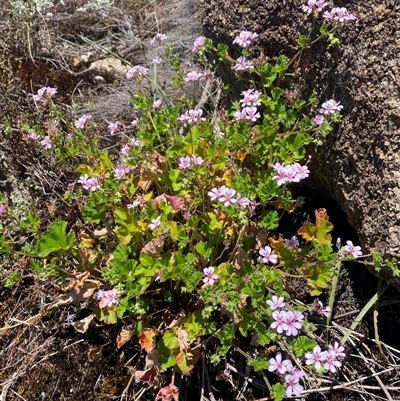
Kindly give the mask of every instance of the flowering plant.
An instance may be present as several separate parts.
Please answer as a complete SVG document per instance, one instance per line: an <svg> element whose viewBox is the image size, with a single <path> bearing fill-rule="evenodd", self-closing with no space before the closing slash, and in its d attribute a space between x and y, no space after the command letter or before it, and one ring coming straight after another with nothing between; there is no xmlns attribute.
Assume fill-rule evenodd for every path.
<svg viewBox="0 0 400 401"><path fill-rule="evenodd" d="M191 371L208 345L213 363L222 363L239 333L258 346L278 345L281 349L271 358L254 358L248 362L256 370L267 370L275 382L270 391L277 401L284 396L300 396L306 384L304 376L311 371L334 374L341 366L344 349L336 340L325 352L309 334L317 329L311 319L330 319L334 303L325 306L319 299L312 305L297 304L291 300L286 285L294 278L302 281L309 295L316 297L326 291L339 263L362 256L361 248L348 240L343 248L338 241L336 253L331 238L332 225L324 208L315 211L315 222L306 221L301 227L293 227L287 238L280 234L280 221L303 202L292 196L291 188L311 176L307 145L318 145L340 119L340 113L344 106L334 99L317 100L314 95L306 99L290 98L280 78L297 79L290 69L293 61L282 55L273 61L262 55L252 56L252 46L256 46L258 33L243 30L231 43L242 48L242 55L234 61L223 44L216 47L209 38L198 37L192 46L197 68L188 72L168 43L164 56L171 64L175 72L172 83L183 90L181 97L170 99L157 81L156 67L164 58L157 57L151 66L131 66L124 79L140 84L140 90L132 96L133 112L128 121L107 122L105 132L119 140L113 151L101 150L99 122L88 112L82 115L67 116L51 102L57 94L56 88L42 87L34 97L34 102L48 102L53 123L50 137L47 128L22 127L26 140L71 172L71 181L63 199L78 212L82 223L80 229L72 229L66 220L56 220L43 232L36 232L34 243L23 248L38 271L49 271L65 280L85 271L109 290L99 288L91 299L93 310L99 320L111 325L129 314L142 349L156 359L162 370L172 369L184 375ZM245 82L247 86L238 100L231 102L226 110L212 107L212 102L201 103L197 97L187 95L189 89L197 90L209 84L223 90L215 76L215 64L208 60L211 53L229 63L238 81ZM322 16L332 32L341 24L355 20L350 13L334 8ZM303 11L318 18L327 3L309 0ZM157 33L150 44L156 47L168 42L168 35ZM184 310L176 320L176 301ZM7 215L8 207L2 204L0 217ZM166 310L163 320L159 321L159 310ZM329 32L322 29L321 38Z"/></svg>

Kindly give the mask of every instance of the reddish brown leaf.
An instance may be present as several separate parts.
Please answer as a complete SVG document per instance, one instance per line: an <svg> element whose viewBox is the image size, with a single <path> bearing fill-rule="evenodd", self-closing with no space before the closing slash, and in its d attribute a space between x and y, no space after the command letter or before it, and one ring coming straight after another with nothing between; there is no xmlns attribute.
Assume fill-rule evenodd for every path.
<svg viewBox="0 0 400 401"><path fill-rule="evenodd" d="M171 384L170 385L163 388L159 391L155 399L155 401L161 399L161 401L171 401L171 400L175 401L179 401L179 389L175 385Z"/></svg>
<svg viewBox="0 0 400 401"><path fill-rule="evenodd" d="M153 329L147 328L145 329L144 329L139 337L139 341L141 348L149 352L153 351L155 347L155 341L156 333Z"/></svg>
<svg viewBox="0 0 400 401"><path fill-rule="evenodd" d="M164 194L165 199L169 202L175 211L180 211L186 209L185 201L184 198L175 196L167 195L169 194Z"/></svg>
<svg viewBox="0 0 400 401"><path fill-rule="evenodd" d="M157 377L158 373L155 367L154 366L150 368L145 370L136 370L134 373L136 378L145 383L150 384L148 385L153 385L156 377Z"/></svg>
<svg viewBox="0 0 400 401"><path fill-rule="evenodd" d="M177 365L180 370L182 375L186 375L190 373L194 367L200 356L200 351L199 347L191 350L186 351L181 351L180 353L175 356Z"/></svg>

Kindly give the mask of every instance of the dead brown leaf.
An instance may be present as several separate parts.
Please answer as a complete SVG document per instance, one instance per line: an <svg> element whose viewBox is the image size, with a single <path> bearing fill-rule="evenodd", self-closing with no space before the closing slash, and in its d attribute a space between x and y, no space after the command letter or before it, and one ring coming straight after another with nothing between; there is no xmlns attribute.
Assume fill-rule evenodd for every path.
<svg viewBox="0 0 400 401"><path fill-rule="evenodd" d="M146 356L146 364L144 370L136 370L134 373L136 378L143 382L144 382L157 388L161 380L161 367L158 360L158 354L155 350L154 352L148 352Z"/></svg>
<svg viewBox="0 0 400 401"><path fill-rule="evenodd" d="M69 292L60 296L59 296L57 304L68 304L72 303L83 302L90 298L93 294L101 285L100 281L96 280L88 279L90 272L89 271L74 275L75 279L67 286L62 289Z"/></svg>
<svg viewBox="0 0 400 401"><path fill-rule="evenodd" d="M117 349L119 349L123 346L131 339L133 334L132 331L124 328L122 328L120 333L117 338Z"/></svg>
<svg viewBox="0 0 400 401"><path fill-rule="evenodd" d="M193 340L190 341L188 338L188 334L186 330L181 327L179 327L177 331L177 337L179 345L181 351L183 350L187 350Z"/></svg>
<svg viewBox="0 0 400 401"><path fill-rule="evenodd" d="M153 209L157 209L160 205L162 203L167 203L167 199L165 197L163 193L152 200L151 203Z"/></svg>
<svg viewBox="0 0 400 401"><path fill-rule="evenodd" d="M243 267L243 263L244 261L249 262L251 262L251 260L248 256L245 250L241 247L239 247L236 252L233 259L233 265L237 270L241 270Z"/></svg>
<svg viewBox="0 0 400 401"><path fill-rule="evenodd" d="M89 329L90 327L95 325L94 318L95 320L95 316L93 315L91 315L87 317L78 321L72 322L71 325L77 332L82 333L86 333Z"/></svg>
<svg viewBox="0 0 400 401"><path fill-rule="evenodd" d="M161 254L162 251L164 246L164 239L160 237L152 240L148 243L141 249L141 253L149 255L155 257Z"/></svg>
<svg viewBox="0 0 400 401"><path fill-rule="evenodd" d="M98 230L94 230L94 235L98 237L99 236L107 235L108 231L107 228L105 228Z"/></svg>

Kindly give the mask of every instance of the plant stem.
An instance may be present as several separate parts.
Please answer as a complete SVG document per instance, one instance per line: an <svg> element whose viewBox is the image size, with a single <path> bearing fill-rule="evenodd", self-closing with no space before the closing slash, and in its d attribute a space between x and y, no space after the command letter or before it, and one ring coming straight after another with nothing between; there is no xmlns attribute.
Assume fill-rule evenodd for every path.
<svg viewBox="0 0 400 401"><path fill-rule="evenodd" d="M329 301L328 305L330 309L330 314L327 319L327 325L329 325L331 321L333 313L333 305L334 305L337 286L340 272L341 268L342 261L339 259L336 263L335 268L335 272L332 281L331 293L330 294Z"/></svg>

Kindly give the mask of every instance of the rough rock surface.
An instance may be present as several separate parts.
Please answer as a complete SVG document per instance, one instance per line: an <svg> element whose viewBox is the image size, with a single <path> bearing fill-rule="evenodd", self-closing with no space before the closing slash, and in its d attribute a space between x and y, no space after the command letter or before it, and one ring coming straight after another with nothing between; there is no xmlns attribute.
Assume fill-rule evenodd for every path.
<svg viewBox="0 0 400 401"><path fill-rule="evenodd" d="M343 121L327 138L325 145L315 151L311 168L313 177L309 182L312 187L319 190L321 194L326 193L338 203L347 216L350 223L357 232L365 253L377 246L377 242L384 245L387 257L400 259L400 48L400 4L398 0L353 0L346 2L335 0L334 6L348 8L358 19L342 29L340 48L328 48L325 43L305 52L302 59L303 67L309 70L304 85L304 91L314 89L321 101L333 98L343 104ZM273 57L282 52L291 57L296 51L296 42L299 32L304 33L312 28L313 18L302 13L301 6L307 1L295 0L200 0L205 33L211 38L231 44L234 36L244 29L259 32L259 46L263 47L265 54ZM382 278L400 289L400 279L393 277L389 269L381 269Z"/></svg>

